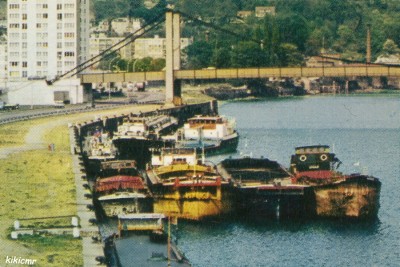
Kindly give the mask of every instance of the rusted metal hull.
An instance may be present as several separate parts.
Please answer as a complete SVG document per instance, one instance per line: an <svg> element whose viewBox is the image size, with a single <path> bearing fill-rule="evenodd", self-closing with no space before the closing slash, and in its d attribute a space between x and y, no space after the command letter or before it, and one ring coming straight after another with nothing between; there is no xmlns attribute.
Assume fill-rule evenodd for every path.
<svg viewBox="0 0 400 267"><path fill-rule="evenodd" d="M380 206L379 201L381 184L379 180L375 178L361 175L358 175L341 181L323 185L314 186L316 209L316 215L320 217L352 218L371 218L376 217Z"/></svg>

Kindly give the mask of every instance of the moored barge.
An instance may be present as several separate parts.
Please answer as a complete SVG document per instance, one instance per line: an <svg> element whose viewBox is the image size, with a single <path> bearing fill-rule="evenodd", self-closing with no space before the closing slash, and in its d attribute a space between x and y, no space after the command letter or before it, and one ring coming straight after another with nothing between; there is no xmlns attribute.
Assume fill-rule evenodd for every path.
<svg viewBox="0 0 400 267"><path fill-rule="evenodd" d="M240 217L252 215L261 218L288 218L308 216L314 210L312 188L307 185L292 184L292 175L283 167L278 163L265 158L255 158L245 157L236 159L229 158L224 160L217 165L218 172L227 180L230 180L235 200L235 207Z"/></svg>
<svg viewBox="0 0 400 267"><path fill-rule="evenodd" d="M231 212L231 203L229 202L228 191L229 184L219 176L213 166L207 165L202 161L197 159L196 149L189 149L165 148L158 152L153 154L151 165L147 171L148 180L155 198L154 205L154 211L170 216L192 220L199 220L220 215Z"/></svg>
<svg viewBox="0 0 400 267"><path fill-rule="evenodd" d="M329 146L323 145L317 145L313 146L308 146L296 147L295 154L291 156L291 164L290 169L294 176L293 183L300 185L312 186L315 195L316 211L316 215L322 217L347 218L371 218L376 217L379 209L379 203L381 183L378 178L372 176L359 174L359 173L347 175L336 170L339 166L341 162L336 157L334 153L331 153Z"/></svg>
<svg viewBox="0 0 400 267"><path fill-rule="evenodd" d="M134 161L128 161L120 160L116 161L106 162L102 163L102 169L93 187L95 199L99 204L104 214L108 217L115 217L119 215L126 214L149 212L153 212L153 199L151 193L148 188L143 177L139 175Z"/></svg>

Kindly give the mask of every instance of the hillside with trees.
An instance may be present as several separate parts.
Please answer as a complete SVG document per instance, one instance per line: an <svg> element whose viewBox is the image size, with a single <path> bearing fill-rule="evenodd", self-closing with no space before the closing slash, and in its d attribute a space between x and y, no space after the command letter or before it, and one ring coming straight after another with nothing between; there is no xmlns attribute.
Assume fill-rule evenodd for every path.
<svg viewBox="0 0 400 267"><path fill-rule="evenodd" d="M372 61L384 53L389 54L398 53L398 47L400 43L400 6L398 0L351 0L347 1L327 0L222 0L179 0L171 1L161 0L149 9L148 1L138 0L116 0L112 1L94 0L94 12L96 21L109 18L129 16L148 21L158 14L162 13L167 4L174 4L176 10L182 12L184 23L182 37L193 37L194 43L186 49L187 61L183 64L187 68L202 68L212 66L219 67L286 66L294 66L303 65L306 57L319 54L323 51L338 53L345 59L364 62L365 58L367 27L371 28L372 52ZM276 11L275 15L268 15L263 18L258 18L253 14L244 18L237 18L237 11L254 11L256 6L274 6Z"/></svg>

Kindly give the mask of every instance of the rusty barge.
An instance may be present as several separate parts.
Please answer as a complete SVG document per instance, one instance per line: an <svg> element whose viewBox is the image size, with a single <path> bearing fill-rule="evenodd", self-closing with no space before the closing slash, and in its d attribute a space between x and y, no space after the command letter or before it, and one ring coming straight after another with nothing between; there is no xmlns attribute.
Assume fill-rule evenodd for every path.
<svg viewBox="0 0 400 267"><path fill-rule="evenodd" d="M318 145L316 146L309 146L297 147L294 154L291 158L291 164L290 169L293 176L293 184L312 186L315 196L315 212L317 216L322 217L347 218L371 218L376 217L379 209L379 203L381 184L379 179L372 176L356 173L347 175L342 173L337 170L341 162L336 157L334 153L331 153L329 146Z"/></svg>

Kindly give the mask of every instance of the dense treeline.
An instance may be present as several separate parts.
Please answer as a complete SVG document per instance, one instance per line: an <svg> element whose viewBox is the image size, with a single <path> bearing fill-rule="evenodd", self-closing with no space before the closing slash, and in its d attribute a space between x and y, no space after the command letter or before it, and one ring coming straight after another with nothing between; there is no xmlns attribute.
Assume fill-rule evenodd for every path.
<svg viewBox="0 0 400 267"><path fill-rule="evenodd" d="M284 66L303 65L305 57L319 54L321 50L336 52L341 54L343 58L358 61L365 61L366 41L367 28L370 27L372 40L372 60L383 53L398 53L398 46L400 42L400 6L398 0L350 0L346 1L330 0L217 0L178 0L172 1L160 0L153 8L146 8L142 0L120 0L108 1L94 0L94 7L97 22L102 19L123 16L128 16L140 18L146 21L150 20L155 14L159 14L168 3L175 4L175 9L183 13L185 23L182 34L186 37L193 37L195 43L186 49L187 56L186 68L201 68L211 66L219 67ZM253 15L243 19L237 19L237 12L241 10L254 11L256 6L276 6L276 15L263 18L257 18Z"/></svg>

